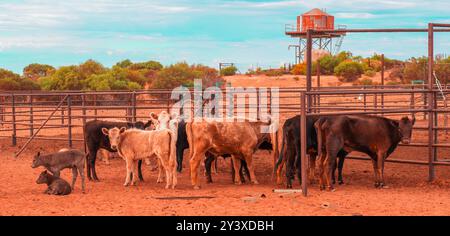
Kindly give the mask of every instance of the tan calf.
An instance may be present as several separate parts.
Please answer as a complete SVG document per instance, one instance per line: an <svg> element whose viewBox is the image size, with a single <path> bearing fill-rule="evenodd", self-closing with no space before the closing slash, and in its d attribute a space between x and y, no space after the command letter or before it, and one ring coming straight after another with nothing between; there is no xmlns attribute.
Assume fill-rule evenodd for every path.
<svg viewBox="0 0 450 236"><path fill-rule="evenodd" d="M157 157L166 173L166 188L175 188L177 182L175 144L173 132L167 129L154 131L144 131L135 129L117 128L110 129L103 128L102 131L109 138L112 150L117 150L119 154L126 162L127 175L124 186L128 186L129 184L136 185L136 181L138 180L137 163L138 160L147 158L154 155ZM131 182L130 178L130 174L133 174L133 178Z"/></svg>
<svg viewBox="0 0 450 236"><path fill-rule="evenodd" d="M154 125L155 123L155 130L161 130L168 129L172 131L174 135L173 136L174 141L176 144L178 133L178 117L175 115L170 116L166 111L163 111L158 115L152 112L150 115L150 121L151 119ZM158 176L157 183L161 183L162 182L163 174L162 168L159 159L158 160Z"/></svg>

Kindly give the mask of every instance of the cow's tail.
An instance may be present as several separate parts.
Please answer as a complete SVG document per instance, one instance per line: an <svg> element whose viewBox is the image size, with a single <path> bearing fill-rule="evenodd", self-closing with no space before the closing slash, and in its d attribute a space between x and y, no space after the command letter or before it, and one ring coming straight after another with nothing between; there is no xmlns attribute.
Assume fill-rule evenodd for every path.
<svg viewBox="0 0 450 236"><path fill-rule="evenodd" d="M87 171L91 171L88 169L88 165L89 159L90 158L89 151L87 146L87 142L86 138L87 140L86 124L84 124L83 127L83 142L84 146L85 160L85 168Z"/></svg>
<svg viewBox="0 0 450 236"><path fill-rule="evenodd" d="M174 188L177 184L177 171L176 148L176 140L177 140L174 132L170 130L168 130L169 140L169 169L170 167L169 174L169 179L171 187Z"/></svg>
<svg viewBox="0 0 450 236"><path fill-rule="evenodd" d="M186 133L189 145L189 160L192 159L194 150L194 145L193 140L194 140L193 136L192 127L193 122L186 122Z"/></svg>
<svg viewBox="0 0 450 236"><path fill-rule="evenodd" d="M319 118L314 124L315 129L316 129L317 137L317 141L318 147L317 146L318 155L319 160L322 156L322 152L324 147L323 146L323 139L322 125L324 122L324 118Z"/></svg>
<svg viewBox="0 0 450 236"><path fill-rule="evenodd" d="M279 157L276 163L275 164L273 173L275 174L273 175L276 175L278 168L279 165L281 164L284 157L285 141L285 135L286 135L283 131L282 138L281 148L279 152Z"/></svg>

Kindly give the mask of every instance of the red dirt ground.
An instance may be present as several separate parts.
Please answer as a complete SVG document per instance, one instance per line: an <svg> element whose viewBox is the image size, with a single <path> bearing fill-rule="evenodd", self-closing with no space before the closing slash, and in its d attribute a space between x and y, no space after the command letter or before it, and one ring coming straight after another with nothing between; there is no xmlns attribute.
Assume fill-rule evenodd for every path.
<svg viewBox="0 0 450 236"><path fill-rule="evenodd" d="M80 179L77 180L75 192L68 196L50 196L43 194L46 186L34 184L42 168L34 169L30 167L34 151L42 148L46 152L55 151L65 146L66 142L33 141L25 153L18 160L11 156L19 147L10 147L10 139L1 139L0 192L0 215L450 215L450 169L446 167L437 168L438 180L433 183L426 182L428 171L427 167L390 163L386 164L386 179L389 189L375 189L372 182L373 178L371 163L357 160L347 160L344 170L345 185L337 187L337 192L320 192L316 184L309 188L309 196L305 198L300 194L283 194L273 193L272 189L277 188L271 179L272 164L268 152L259 152L255 153L256 167L256 174L260 183L259 185L246 184L239 186L232 185L228 163L223 161L219 168L219 174L212 176L216 183L208 184L202 176L202 190L192 190L189 179L188 168L184 169L182 174L178 176L179 182L176 190L164 190L164 184L156 184L157 171L150 171L149 167L143 168L146 181L135 187L123 187L125 172L125 162L120 159L113 159L109 166L98 160L98 172L101 182L87 182L87 194L82 194L80 190L81 184ZM425 150L401 146L392 156L393 158L426 156ZM215 198L192 200L159 200L154 198L165 196L210 196ZM61 176L67 180L71 180L71 170L64 170ZM245 197L255 197L255 201L246 202ZM449 157L449 151L440 153L440 156ZM185 159L185 168L188 163ZM19 146L24 142L19 142ZM297 182L295 187L299 187ZM262 198L263 193L266 197Z"/></svg>

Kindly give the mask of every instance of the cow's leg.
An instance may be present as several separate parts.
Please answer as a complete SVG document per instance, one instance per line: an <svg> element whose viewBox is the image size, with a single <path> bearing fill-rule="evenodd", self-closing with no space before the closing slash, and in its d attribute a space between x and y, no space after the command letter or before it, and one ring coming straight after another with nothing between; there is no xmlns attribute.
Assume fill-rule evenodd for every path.
<svg viewBox="0 0 450 236"><path fill-rule="evenodd" d="M184 149L180 147L177 145L176 149L177 161L177 170L180 174L182 170L183 160L183 155Z"/></svg>
<svg viewBox="0 0 450 236"><path fill-rule="evenodd" d="M345 158L347 154L346 152L341 151L341 153L339 153L338 171L338 184L340 185L344 184L343 177L343 169Z"/></svg>
<svg viewBox="0 0 450 236"><path fill-rule="evenodd" d="M97 182L98 180L99 182L99 179L96 173L96 169L95 166L97 155L97 151L95 151L92 153L90 153L90 165L92 174L92 180ZM91 155L92 154L92 157Z"/></svg>
<svg viewBox="0 0 450 236"><path fill-rule="evenodd" d="M328 154L325 162L325 166L326 170L325 169L326 181L326 186L329 191L333 191L334 189L334 184L331 177L332 177L333 171L336 165L336 153L334 152L328 152Z"/></svg>
<svg viewBox="0 0 450 236"><path fill-rule="evenodd" d="M232 183L236 182L235 181L235 172L233 160L234 159L230 158L231 170Z"/></svg>
<svg viewBox="0 0 450 236"><path fill-rule="evenodd" d="M132 185L135 186L136 186L139 178L138 175L138 160L133 160L132 163Z"/></svg>
<svg viewBox="0 0 450 236"><path fill-rule="evenodd" d="M144 182L144 180L142 172L142 162L143 162L142 160L138 160L137 166L138 168L138 176L140 181Z"/></svg>
<svg viewBox="0 0 450 236"><path fill-rule="evenodd" d="M214 168L212 172L212 173L217 174L218 174L218 159L216 159L218 158L214 159L212 165L213 163L212 167Z"/></svg>
<svg viewBox="0 0 450 236"><path fill-rule="evenodd" d="M253 150L252 151L247 153L243 153L244 160L245 160L247 165L248 171L250 175L251 182L254 184L259 184L259 183L256 178L256 176L254 172L254 167L252 158Z"/></svg>
<svg viewBox="0 0 450 236"><path fill-rule="evenodd" d="M242 181L240 176L240 172L241 166L242 164L240 159L234 155L231 156L234 172L234 183L238 185L242 184Z"/></svg>
<svg viewBox="0 0 450 236"><path fill-rule="evenodd" d="M377 156L377 167L379 178L379 186L377 187L383 188L385 186L384 177L384 168L385 158L386 154L383 152L379 152Z"/></svg>
<svg viewBox="0 0 450 236"><path fill-rule="evenodd" d="M314 184L315 178L315 163L317 156L316 154L310 154L309 157L309 180L310 184Z"/></svg>
<svg viewBox="0 0 450 236"><path fill-rule="evenodd" d="M246 181L247 180L245 178L246 176L250 183L252 181L250 176L249 173L248 167L246 161L241 160L241 169L239 171L239 175L241 179L241 180L244 184Z"/></svg>
<svg viewBox="0 0 450 236"><path fill-rule="evenodd" d="M168 189L170 188L171 184L171 174L168 168L166 170L165 168L166 178L166 183L165 188Z"/></svg>
<svg viewBox="0 0 450 236"><path fill-rule="evenodd" d="M286 179L287 183L286 184L287 188L292 188L292 182L294 178L294 176L295 166L294 168L295 156L296 156L292 149L293 148L288 148L286 152Z"/></svg>
<svg viewBox="0 0 450 236"><path fill-rule="evenodd" d="M332 176L331 174L332 178L332 183L335 184L336 182L336 176L335 178L337 166L337 162L335 162L332 168Z"/></svg>
<svg viewBox="0 0 450 236"><path fill-rule="evenodd" d="M319 184L320 190L325 190L326 186L326 181L325 168L325 164L327 157L327 152L322 152L322 156L319 159L319 163L318 161L319 167L318 165L319 171Z"/></svg>
<svg viewBox="0 0 450 236"><path fill-rule="evenodd" d="M377 157L378 156L375 155L371 156L371 158L373 166L374 172L374 176L375 182L374 180L374 185L377 189L379 186L379 184L380 180L379 182L378 167L378 162Z"/></svg>
<svg viewBox="0 0 450 236"><path fill-rule="evenodd" d="M199 167L201 162L204 157L206 148L205 148L201 146L197 147L191 147L194 149L193 152L192 158L190 160L191 181L191 183L194 187L194 189L200 189L200 185L198 179L199 171Z"/></svg>
<svg viewBox="0 0 450 236"><path fill-rule="evenodd" d="M206 157L204 162L205 166L206 177L207 179L207 183L212 183L211 169L212 163L214 160L214 156L212 154L208 153L206 153Z"/></svg>
<svg viewBox="0 0 450 236"><path fill-rule="evenodd" d="M158 176L157 183L162 183L163 181L163 176L162 178L163 172L163 170L164 172L166 168L164 168L162 163L160 157L157 158L158 172ZM166 177L167 179L167 176Z"/></svg>
<svg viewBox="0 0 450 236"><path fill-rule="evenodd" d="M282 173L283 167L285 164L285 158L283 158L281 162L276 171L276 176L277 174L276 181L277 185L281 185L283 182L282 177Z"/></svg>
<svg viewBox="0 0 450 236"><path fill-rule="evenodd" d="M90 154L86 155L86 170L87 176L89 181L92 181L91 172Z"/></svg>
<svg viewBox="0 0 450 236"><path fill-rule="evenodd" d="M77 167L73 167L72 170L72 176L73 174L72 179L72 190L76 189L75 188L75 185L78 174L78 172Z"/></svg>
<svg viewBox="0 0 450 236"><path fill-rule="evenodd" d="M170 174L172 190L173 188L174 190L177 184L177 165L176 160L169 160L169 170Z"/></svg>
<svg viewBox="0 0 450 236"><path fill-rule="evenodd" d="M132 163L133 161L127 158L125 159L126 163L126 177L125 181L124 186L129 186L131 180L132 168Z"/></svg>
<svg viewBox="0 0 450 236"><path fill-rule="evenodd" d="M87 176L89 181L95 181L92 177L92 162L91 160L96 158L98 148L98 144L93 144L89 145L89 142L87 142L88 146L88 154L86 157L86 166Z"/></svg>
<svg viewBox="0 0 450 236"><path fill-rule="evenodd" d="M342 138L338 136L331 135L327 137L326 148L327 149L326 153L326 157L322 167L324 170L323 174L324 172L325 187L330 191L334 190L334 187L332 181L332 176L334 168L335 168L337 155L338 155L339 151L343 148L344 142Z"/></svg>
<svg viewBox="0 0 450 236"><path fill-rule="evenodd" d="M85 193L85 179L84 170L84 166L83 164L77 167L79 173L81 177L82 185L82 193Z"/></svg>
<svg viewBox="0 0 450 236"><path fill-rule="evenodd" d="M167 156L162 155L158 155L158 166L160 175L162 175L163 170L165 172L165 176L166 182L165 189L169 189L172 183L172 173L170 172L169 161L169 157L167 153ZM162 177L160 176L157 178L161 178L161 183L162 181Z"/></svg>

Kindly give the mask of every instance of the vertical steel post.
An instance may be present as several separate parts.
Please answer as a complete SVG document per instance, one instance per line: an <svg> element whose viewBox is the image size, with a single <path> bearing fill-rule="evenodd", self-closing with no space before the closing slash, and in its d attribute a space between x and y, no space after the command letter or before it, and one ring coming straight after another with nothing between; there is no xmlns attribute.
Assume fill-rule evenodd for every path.
<svg viewBox="0 0 450 236"><path fill-rule="evenodd" d="M97 120L97 113L98 115L97 106L97 94L94 94L94 98L92 99L94 99L93 104L94 102L94 116L95 118L93 119Z"/></svg>
<svg viewBox="0 0 450 236"><path fill-rule="evenodd" d="M34 131L34 123L33 125L34 121L33 108L33 95L30 94L29 97L29 106L30 106L29 110L29 114L30 128L29 126L30 132L30 138L33 135Z"/></svg>
<svg viewBox="0 0 450 236"><path fill-rule="evenodd" d="M363 97L364 107L364 112L367 112L367 95L364 91ZM364 90L366 90L366 86L364 84L363 89Z"/></svg>
<svg viewBox="0 0 450 236"><path fill-rule="evenodd" d="M320 85L321 73L320 69L321 70L319 61L318 60L316 64L317 70L317 91L320 91L321 83ZM320 113L320 94L316 94L316 112Z"/></svg>
<svg viewBox="0 0 450 236"><path fill-rule="evenodd" d="M86 95L84 93L81 95L82 103L82 115L83 131L83 146L85 154L87 152L87 148L85 144L84 128L86 124Z"/></svg>
<svg viewBox="0 0 450 236"><path fill-rule="evenodd" d="M435 159L435 148L433 145L435 142L433 132L434 118L433 107L434 109L433 88L433 74L434 52L434 27L432 23L428 23L428 74L427 78L428 86L428 92L427 96L428 104L428 154L429 176L429 181L433 181L435 178L435 169L433 163Z"/></svg>
<svg viewBox="0 0 450 236"><path fill-rule="evenodd" d="M15 95L13 94L11 95L12 107L12 126L13 130L12 137L12 146L16 146L17 145L17 141L16 118L16 114L15 99Z"/></svg>
<svg viewBox="0 0 450 236"><path fill-rule="evenodd" d="M384 89L385 83L385 61L384 54L382 54L381 57L381 81L382 89ZM381 109L384 110L384 93L382 93L381 96ZM384 115L384 113L381 114Z"/></svg>
<svg viewBox="0 0 450 236"><path fill-rule="evenodd" d="M136 112L137 114L136 103L136 93L134 90L132 93L132 122L134 122L134 124L137 120L137 116Z"/></svg>
<svg viewBox="0 0 450 236"><path fill-rule="evenodd" d="M313 31L312 29L308 29L307 32L307 36L306 55L306 61L307 65L306 70L306 91L309 92L311 91L312 71L312 49L313 45L312 44L313 42L312 37ZM306 100L307 98L307 106L308 112L310 109L311 101L311 97L308 93Z"/></svg>
<svg viewBox="0 0 450 236"><path fill-rule="evenodd" d="M375 110L377 113L378 109L378 93L374 93L373 98L374 96L374 102L373 100ZM374 89L377 90L377 86L375 84Z"/></svg>
<svg viewBox="0 0 450 236"><path fill-rule="evenodd" d="M413 86L411 86L411 91L412 89L411 93L410 102L410 109L415 109L415 95L414 91L415 87ZM413 116L415 116L415 113L413 112L410 114Z"/></svg>
<svg viewBox="0 0 450 236"><path fill-rule="evenodd" d="M300 127L300 133L301 165L301 174L302 192L305 197L307 196L307 167L308 163L307 162L308 160L306 150L306 122L307 106L305 96L305 92L301 92L301 106Z"/></svg>
<svg viewBox="0 0 450 236"><path fill-rule="evenodd" d="M67 113L68 119L67 117L68 123L68 144L71 149L73 145L72 138L72 103L70 94L67 98L67 109L68 109Z"/></svg>
<svg viewBox="0 0 450 236"><path fill-rule="evenodd" d="M170 112L170 100L171 94L169 93L167 93L167 98L166 109L169 114Z"/></svg>
<svg viewBox="0 0 450 236"><path fill-rule="evenodd" d="M64 125L65 122L64 117L65 113L64 110L64 106L62 106L61 109L61 125ZM60 96L61 101L63 98L63 96Z"/></svg>

